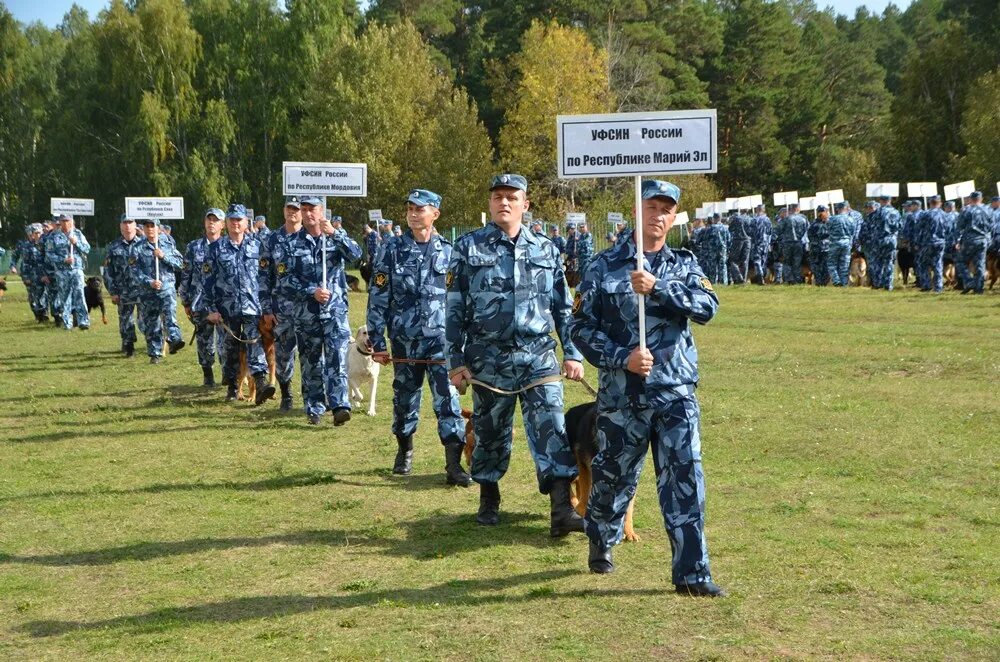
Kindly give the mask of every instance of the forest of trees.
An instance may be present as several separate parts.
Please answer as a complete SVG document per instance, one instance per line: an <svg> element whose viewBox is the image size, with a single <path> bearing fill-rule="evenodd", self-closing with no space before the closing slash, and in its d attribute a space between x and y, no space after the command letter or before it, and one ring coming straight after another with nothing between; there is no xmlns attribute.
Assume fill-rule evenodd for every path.
<svg viewBox="0 0 1000 662"><path fill-rule="evenodd" d="M628 181L558 180L555 173L555 114L706 108L718 109L720 166L716 176L676 178L685 190L684 209L692 210L704 200L777 191L843 188L858 202L866 181L957 181L973 179L990 194L1000 176L1000 4L995 0L917 0L903 12L891 4L880 17L860 8L854 17L839 16L805 0L375 0L362 6L348 0L115 0L95 17L74 6L56 29L18 23L0 3L0 244L10 245L27 223L48 215L50 196L96 198L98 216L86 225L110 240L127 195L183 195L191 218L176 233L184 240L199 234L201 208L239 201L279 218L282 160L368 162L369 197L339 200L334 210L356 231L372 207L398 219L407 189L419 185L444 194L442 226L476 224L486 202L485 185L495 170L516 171L529 176L536 215L555 220L574 207L595 215L631 209Z"/></svg>

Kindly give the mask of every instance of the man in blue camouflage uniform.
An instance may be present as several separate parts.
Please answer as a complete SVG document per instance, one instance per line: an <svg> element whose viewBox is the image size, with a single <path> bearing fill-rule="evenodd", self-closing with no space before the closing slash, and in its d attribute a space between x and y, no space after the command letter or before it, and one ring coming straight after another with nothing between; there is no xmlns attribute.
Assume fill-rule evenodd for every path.
<svg viewBox="0 0 1000 662"><path fill-rule="evenodd" d="M828 226L829 212L825 205L819 205L816 210L816 217L810 225L807 231L807 235L809 242L809 264L813 274L815 286L824 286L830 284L831 276L827 266L830 252L830 231Z"/></svg>
<svg viewBox="0 0 1000 662"><path fill-rule="evenodd" d="M317 425L327 409L331 410L334 425L343 425L351 418L351 406L348 393L347 354L351 331L348 320L348 304L345 265L361 257L361 247L342 229L336 229L324 216L322 199L313 195L300 198L303 228L290 238L286 246L287 255L284 261L277 262L277 274L284 279L279 281L279 295L293 301L293 313L301 371L303 401L309 424ZM324 254L326 261L326 281L323 280Z"/></svg>
<svg viewBox="0 0 1000 662"><path fill-rule="evenodd" d="M73 217L67 213L58 217L60 228L50 233L46 238L45 257L50 279L54 278L57 285L56 295L60 303L62 327L71 331L76 316L76 324L83 330L89 330L90 320L84 296L84 257L90 250L89 242L80 230L76 229Z"/></svg>
<svg viewBox="0 0 1000 662"><path fill-rule="evenodd" d="M922 201L913 199L906 202L902 219L902 224L898 236L897 262L899 262L901 272L908 255L915 271L917 284L920 289L924 289L925 285L926 275L922 276L916 259L919 252L919 248L916 242L917 223L919 215L922 211Z"/></svg>
<svg viewBox="0 0 1000 662"><path fill-rule="evenodd" d="M133 357L137 336L135 326L139 302L139 285L136 279L136 266L139 248L146 240L138 235L135 219L128 218L127 214L122 214L119 222L120 236L108 245L104 267L104 284L118 310L119 332L122 344L121 350L126 357Z"/></svg>
<svg viewBox="0 0 1000 662"><path fill-rule="evenodd" d="M576 298L571 334L589 362L599 368L597 434L600 451L592 462L593 482L586 519L586 532L590 541L589 570L601 574L613 572L612 547L622 541L624 517L634 496L647 450L652 444L660 506L672 550L672 579L677 593L692 596L721 596L726 594L712 581L704 529L705 484L701 461L700 411L695 392L698 380L697 355L689 321L705 325L718 311L718 299L710 283L689 251L669 249L665 239L674 222L681 190L669 182L643 181L642 188L641 228L644 255L638 256L636 241L631 235L600 255L585 276ZM646 348L640 347L637 294L645 296ZM643 271L636 271L636 259L643 259Z"/></svg>
<svg viewBox="0 0 1000 662"><path fill-rule="evenodd" d="M577 248L579 239L576 222L567 223L567 234L564 254L566 258L565 264L568 270L577 270L578 265L577 256Z"/></svg>
<svg viewBox="0 0 1000 662"><path fill-rule="evenodd" d="M715 283L722 284L728 284L728 248L731 238L728 228L722 224L720 216L716 214L709 220L709 224L700 237L700 245L701 253L704 258L703 267L710 280Z"/></svg>
<svg viewBox="0 0 1000 662"><path fill-rule="evenodd" d="M50 219L42 221L43 231L39 244L42 257L42 263L40 280L45 286L45 294L49 312L56 328L62 327L62 307L63 303L58 296L58 284L56 278L55 270L46 257L46 251L50 236L57 231L56 215Z"/></svg>
<svg viewBox="0 0 1000 662"><path fill-rule="evenodd" d="M826 267L830 280L834 286L847 287L849 280L851 253L852 247L856 233L855 222L848 212L848 205L845 201L834 204L835 215L829 219L827 226L829 249L826 258Z"/></svg>
<svg viewBox="0 0 1000 662"><path fill-rule="evenodd" d="M259 241L265 240L272 232L266 225L266 217L263 215L257 215L254 219L254 234Z"/></svg>
<svg viewBox="0 0 1000 662"><path fill-rule="evenodd" d="M407 475L412 471L413 436L417 428L425 373L432 393L433 407L438 423L438 435L445 450L446 483L468 487L473 480L461 465L465 426L457 392L450 382L445 361L446 276L452 253L452 245L434 232L434 223L440 215L441 196L426 189L414 189L408 195L406 218L409 228L403 235L387 242L373 266L373 284L368 296L367 327L375 361L385 366L394 360L392 431L397 439L397 452L393 468L394 474ZM390 358L385 337L387 330L392 350Z"/></svg>
<svg viewBox="0 0 1000 662"><path fill-rule="evenodd" d="M918 274L918 280L923 273L923 292L932 290L937 293L943 292L943 259L945 247L949 231L948 221L941 207L941 198L936 195L928 199L929 209L921 213L916 223L914 239L919 251L916 260L916 267Z"/></svg>
<svg viewBox="0 0 1000 662"><path fill-rule="evenodd" d="M994 196L991 201L991 210L993 217L992 237L990 245L988 249L988 255L993 254L1000 257L1000 196Z"/></svg>
<svg viewBox="0 0 1000 662"><path fill-rule="evenodd" d="M158 219L144 219L137 222L142 226L146 241L140 241L135 250L134 278L138 292L139 313L141 320L139 326L146 339L148 355L152 364L160 363L163 353L164 320L172 318L168 310L177 306L175 269L183 268L183 259L172 240L167 240L160 232L160 223ZM174 354L185 346L179 328L172 328L167 323L167 340L170 353Z"/></svg>
<svg viewBox="0 0 1000 662"><path fill-rule="evenodd" d="M366 225L365 237L366 257L369 265L373 264L377 256L380 243L380 235L376 230Z"/></svg>
<svg viewBox="0 0 1000 662"><path fill-rule="evenodd" d="M290 387L294 369L294 359L297 347L294 302L281 287L288 272L279 274L276 267L280 263L287 264L288 246L293 236L301 230L301 204L298 196L286 196L283 211L284 223L281 227L265 236L261 244L260 269L260 300L265 326L274 328L276 375L280 391L280 411L291 411L293 404Z"/></svg>
<svg viewBox="0 0 1000 662"><path fill-rule="evenodd" d="M561 257L566 253L566 239L560 235L560 230L557 224L553 224L549 229L549 239L556 247L559 251Z"/></svg>
<svg viewBox="0 0 1000 662"><path fill-rule="evenodd" d="M14 252L11 264L11 271L20 275L27 290L29 304L36 319L40 323L48 322L46 288L41 279L45 274L45 267L41 244L42 228L41 223L32 223L26 227L27 239L20 243Z"/></svg>
<svg viewBox="0 0 1000 662"><path fill-rule="evenodd" d="M581 276L586 270L594 254L594 241L593 236L589 231L586 223L580 223L578 230L578 236L576 246L577 268Z"/></svg>
<svg viewBox="0 0 1000 662"><path fill-rule="evenodd" d="M178 290L185 312L195 328L195 333L198 361L203 370L203 386L215 386L215 381L213 368L217 354L222 365L224 354L224 337L222 329L208 321L202 302L204 294L205 264L208 258L209 246L220 238L222 233L224 213L220 208L211 208L205 211L203 220L204 236L192 241L187 245Z"/></svg>
<svg viewBox="0 0 1000 662"><path fill-rule="evenodd" d="M783 274L782 281L787 284L799 284L803 283L802 268L801 270L804 255L804 242L807 238L808 222L799 212L799 203L794 203L788 206L788 213L778 224L775 230L775 234L781 242L781 247Z"/></svg>
<svg viewBox="0 0 1000 662"><path fill-rule="evenodd" d="M379 234L380 242L384 243L384 242L393 237L393 230L392 232L393 221L388 219L382 219L379 223Z"/></svg>
<svg viewBox="0 0 1000 662"><path fill-rule="evenodd" d="M583 530L583 521L570 504L570 483L577 475L577 464L566 438L562 386L553 330L558 334L564 353L563 369L568 379L579 380L583 375L582 358L568 337L571 308L567 285L555 245L531 233L522 226L523 213L528 209L526 178L513 173L495 176L490 184L490 223L460 238L453 249L448 281L446 333L448 359L452 384L461 390L473 382L475 446L471 466L472 477L480 486L480 505L475 521L488 527L499 523L500 492L498 484L508 469L512 444L512 426L515 403L520 398L528 445L533 456L540 493L550 495L550 534L555 538Z"/></svg>
<svg viewBox="0 0 1000 662"><path fill-rule="evenodd" d="M692 222L692 226L687 244L689 250L693 252L701 265L704 261L701 251L701 239L706 228L706 219L696 219Z"/></svg>
<svg viewBox="0 0 1000 662"><path fill-rule="evenodd" d="M871 224L870 232L868 239L870 246L865 252L874 289L884 289L892 291L894 284L896 253L898 234L902 224L902 218L900 214L891 204L891 196L883 195L880 199L880 206L868 220Z"/></svg>
<svg viewBox="0 0 1000 662"><path fill-rule="evenodd" d="M987 248L991 242L993 218L988 208L982 205L982 192L974 191L969 197L958 218L956 225L958 233L957 268L963 287L962 294L970 293L983 294L984 289ZM969 269L970 262L975 267L974 275Z"/></svg>
<svg viewBox="0 0 1000 662"><path fill-rule="evenodd" d="M241 351L245 351L248 370L255 382L255 404L259 405L273 397L276 388L267 381L267 366L260 338L259 326L261 311L259 296L260 244L247 234L248 212L243 204L230 204L225 215L226 234L210 244L202 269L204 274L202 297L197 312L205 313L207 322L216 325L225 324L222 378L227 388L226 401L236 401Z"/></svg>
<svg viewBox="0 0 1000 662"><path fill-rule="evenodd" d="M731 270L731 279L734 284L744 284L747 280L752 242L751 218L737 211L731 218L729 228L731 239L729 250L729 259Z"/></svg>
<svg viewBox="0 0 1000 662"><path fill-rule="evenodd" d="M788 207L780 208L773 221L771 232L771 243L769 259L773 260L773 266L774 284L782 284L784 280L783 254L781 238L778 233L778 229L784 220L787 218L789 211Z"/></svg>
<svg viewBox="0 0 1000 662"><path fill-rule="evenodd" d="M957 225L958 213L955 209L955 202L950 200L944 202L942 207L945 219L947 236L943 258L943 263L953 265L956 263L957 255L956 247L958 242L958 234Z"/></svg>

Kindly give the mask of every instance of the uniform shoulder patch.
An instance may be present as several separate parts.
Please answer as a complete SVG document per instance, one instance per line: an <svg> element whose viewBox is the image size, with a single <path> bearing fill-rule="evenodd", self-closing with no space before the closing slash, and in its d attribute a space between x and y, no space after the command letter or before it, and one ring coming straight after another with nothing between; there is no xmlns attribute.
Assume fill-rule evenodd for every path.
<svg viewBox="0 0 1000 662"><path fill-rule="evenodd" d="M207 262L203 263L202 269L203 273L207 274L211 272L211 265L210 263L206 261Z"/></svg>
<svg viewBox="0 0 1000 662"><path fill-rule="evenodd" d="M577 291L574 298L572 309L572 312L575 316L582 306L583 301L583 297L581 292Z"/></svg>
<svg viewBox="0 0 1000 662"><path fill-rule="evenodd" d="M446 275L446 289L450 289L454 281L454 274L450 269Z"/></svg>
<svg viewBox="0 0 1000 662"><path fill-rule="evenodd" d="M388 275L384 272L377 272L374 277L374 282L375 286L381 288L386 286L388 282Z"/></svg>
<svg viewBox="0 0 1000 662"><path fill-rule="evenodd" d="M136 256L132 256L128 258L128 264L133 267L136 263Z"/></svg>
<svg viewBox="0 0 1000 662"><path fill-rule="evenodd" d="M701 277L700 282L704 289L710 292L714 291L711 281L706 277Z"/></svg>
<svg viewBox="0 0 1000 662"><path fill-rule="evenodd" d="M287 265L283 262L279 262L277 265L276 269L278 274L285 274L287 271Z"/></svg>
<svg viewBox="0 0 1000 662"><path fill-rule="evenodd" d="M269 265L269 260L266 258L260 258L259 263L260 268L263 269L267 269Z"/></svg>

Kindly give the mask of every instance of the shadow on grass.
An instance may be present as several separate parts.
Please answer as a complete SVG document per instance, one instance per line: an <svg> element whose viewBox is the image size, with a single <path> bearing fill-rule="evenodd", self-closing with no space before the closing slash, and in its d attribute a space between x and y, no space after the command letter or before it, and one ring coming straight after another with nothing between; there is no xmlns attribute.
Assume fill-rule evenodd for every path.
<svg viewBox="0 0 1000 662"><path fill-rule="evenodd" d="M56 490L47 492L33 493L0 498L0 502L46 498L108 496L165 493L210 490L260 491L269 491L338 483L343 482L330 473L314 471L280 476L252 481L226 481L211 483L200 482L190 483L159 483L133 488L80 490Z"/></svg>
<svg viewBox="0 0 1000 662"><path fill-rule="evenodd" d="M305 546L316 545L366 547L389 556L414 558L419 560L442 558L503 544L516 544L547 548L559 543L551 540L543 526L529 524L543 518L539 515L527 513L503 513L500 526L485 528L474 523L474 514L461 515L436 515L398 524L405 531L402 538L385 536L376 532L384 529L328 530L309 530L258 537L198 538L189 540L144 542L96 550L42 555L19 555L0 553L0 564L20 564L50 566L101 566L127 561L146 561L212 551L258 548L275 545L286 546ZM570 538L571 542L583 538Z"/></svg>
<svg viewBox="0 0 1000 662"><path fill-rule="evenodd" d="M587 597L648 596L662 594L662 590L654 589L577 590L561 592L554 590L529 590L517 594L505 593L512 589L542 584L581 573L575 570L551 570L490 579L454 580L426 588L399 588L328 596L282 595L246 597L191 606L163 608L136 615L93 621L31 621L17 629L34 637L58 636L77 631L98 631L112 629L125 629L137 634L205 624L230 623L293 615L321 610L340 610L363 607L374 607L382 609L401 609L433 605L475 607L499 603L508 604L530 603L539 600L552 601Z"/></svg>

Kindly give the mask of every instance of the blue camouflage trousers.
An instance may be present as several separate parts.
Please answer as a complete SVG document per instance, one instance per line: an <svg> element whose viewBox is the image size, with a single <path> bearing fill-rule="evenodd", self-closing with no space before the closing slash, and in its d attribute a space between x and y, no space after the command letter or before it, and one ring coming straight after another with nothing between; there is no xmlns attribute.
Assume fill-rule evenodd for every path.
<svg viewBox="0 0 1000 662"><path fill-rule="evenodd" d="M118 318L119 332L123 345L134 345L137 340L137 336L135 326L135 321L138 308L138 303L134 301L125 302L120 297L118 307Z"/></svg>
<svg viewBox="0 0 1000 662"><path fill-rule="evenodd" d="M705 484L701 460L699 422L701 413L692 387L690 393L660 407L620 409L598 412L597 432L600 451L594 459L592 466L594 479L585 520L586 533L591 542L606 549L622 541L627 506L634 496L647 451L651 445L661 511L672 550L672 579L674 584L707 582L711 580L708 551L704 532Z"/></svg>
<svg viewBox="0 0 1000 662"><path fill-rule="evenodd" d="M732 269L731 277L733 284L741 284L746 282L747 278L751 250L749 244L737 244L733 243L729 257Z"/></svg>
<svg viewBox="0 0 1000 662"><path fill-rule="evenodd" d="M760 249L755 246L751 253L750 264L754 272L753 282L757 284L763 284L766 273L767 261L768 253L766 249Z"/></svg>
<svg viewBox="0 0 1000 662"><path fill-rule="evenodd" d="M297 340L295 331L294 308L293 303L279 298L276 312L277 322L273 330L275 341L275 356L276 376L278 383L290 383L294 370L294 361L297 345Z"/></svg>
<svg viewBox="0 0 1000 662"><path fill-rule="evenodd" d="M37 278L33 278L26 286L28 294L29 305L34 313L39 314L43 314L47 313L48 305L46 285L40 282Z"/></svg>
<svg viewBox="0 0 1000 662"><path fill-rule="evenodd" d="M176 308L176 293L172 286L165 285L159 290L146 289L139 297L140 330L145 336L147 347L147 355L152 356L163 356L163 319L166 315L166 309ZM167 340L171 343L181 340L180 328L175 325L167 328Z"/></svg>
<svg viewBox="0 0 1000 662"><path fill-rule="evenodd" d="M962 242L956 260L956 269L961 280L963 288L970 288L976 292L982 292L984 288L985 278L987 247L987 243ZM974 275L968 267L971 262L975 270Z"/></svg>
<svg viewBox="0 0 1000 662"><path fill-rule="evenodd" d="M224 335L222 370L224 385L234 385L239 374L240 358L241 351L245 351L248 370L252 376L263 375L267 373L267 365L260 339L259 324L259 316L253 315L243 315L232 317L222 316L225 322L232 332L233 336L220 326L216 332Z"/></svg>
<svg viewBox="0 0 1000 662"><path fill-rule="evenodd" d="M81 270L71 269L56 272L57 296L61 302L60 309L64 311L63 320L63 327L68 330L73 327L73 313L77 318L77 324L82 327L91 325L84 296L84 274Z"/></svg>
<svg viewBox="0 0 1000 662"><path fill-rule="evenodd" d="M813 271L814 285L829 285L831 278L828 268L828 263L829 251L815 251L811 250L809 254L810 269Z"/></svg>
<svg viewBox="0 0 1000 662"><path fill-rule="evenodd" d="M422 389L425 373L432 396L433 408L438 424L438 434L442 444L463 443L465 423L462 417L458 393L450 382L446 364L422 364L394 363L393 396L393 417L392 432L398 436L409 436L414 434L417 428L422 397ZM416 339L403 341L392 340L392 358L444 360L443 340Z"/></svg>
<svg viewBox="0 0 1000 662"><path fill-rule="evenodd" d="M921 287L926 290L932 288L936 292L943 292L943 268L944 244L939 245L926 245L921 247L917 255L917 276L919 285L921 275L923 279Z"/></svg>
<svg viewBox="0 0 1000 662"><path fill-rule="evenodd" d="M869 271L872 282L873 288L892 290L894 282L896 255L896 243L881 243L873 246L865 252L869 267Z"/></svg>
<svg viewBox="0 0 1000 662"><path fill-rule="evenodd" d="M45 286L47 299L50 312L53 317L57 316L61 316L63 303L59 296L59 290L57 278L53 275Z"/></svg>
<svg viewBox="0 0 1000 662"><path fill-rule="evenodd" d="M847 286L849 281L849 276L851 253L851 249L850 245L845 245L831 244L830 249L826 255L826 267L831 283L836 286Z"/></svg>
<svg viewBox="0 0 1000 662"><path fill-rule="evenodd" d="M515 395L500 394L473 384L473 424L476 443L469 472L477 483L499 482L508 469L512 445L512 428L515 404L520 400L528 446L536 467L536 475L540 492L546 494L550 491L552 481L559 478L574 479L578 472L576 460L567 442L563 406L563 388L560 381L534 387ZM467 367L476 379L508 391L514 391L544 377L559 374L559 365L552 349L535 350L477 346L466 348Z"/></svg>
<svg viewBox="0 0 1000 662"><path fill-rule="evenodd" d="M728 257L726 251L708 250L704 254L705 260L702 266L707 278L714 284L728 284L729 280L728 269Z"/></svg>
<svg viewBox="0 0 1000 662"><path fill-rule="evenodd" d="M347 310L326 319L313 315L306 318L299 317L294 321L299 355L304 408L307 415L321 415L328 409L351 409L348 390L347 352L351 334L347 319Z"/></svg>
<svg viewBox="0 0 1000 662"><path fill-rule="evenodd" d="M224 350L225 332L221 327L211 324L207 319L207 313L193 311L191 320L195 327L195 335L199 366L212 368L217 354L219 359L220 365L224 365L225 348Z"/></svg>
<svg viewBox="0 0 1000 662"><path fill-rule="evenodd" d="M804 250L801 242L787 242L782 245L782 266L783 272L782 277L782 281L787 284L801 284L803 280L801 268L804 255Z"/></svg>

